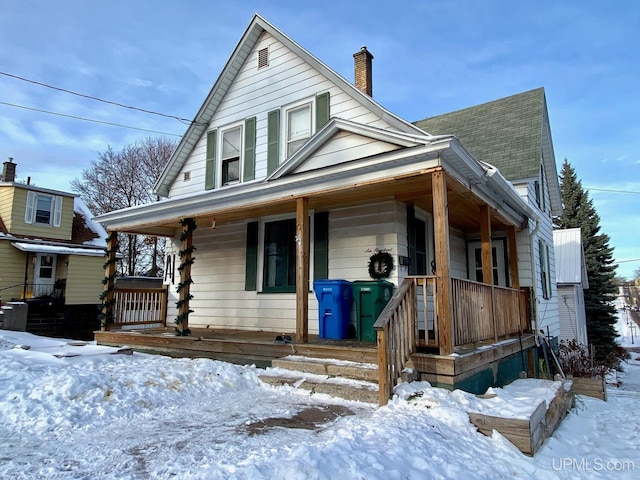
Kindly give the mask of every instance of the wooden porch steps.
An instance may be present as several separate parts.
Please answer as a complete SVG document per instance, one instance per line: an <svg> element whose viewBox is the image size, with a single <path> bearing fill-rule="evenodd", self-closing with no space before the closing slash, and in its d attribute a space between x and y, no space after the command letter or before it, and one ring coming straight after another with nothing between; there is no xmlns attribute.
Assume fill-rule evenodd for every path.
<svg viewBox="0 0 640 480"><path fill-rule="evenodd" d="M360 401L367 403L378 403L378 387L377 383L378 373L377 364L363 363L333 359L297 356L292 356L272 360L272 368L268 368L259 376L264 382L274 385L289 385L295 388L301 388L316 393L322 393L348 400Z"/></svg>

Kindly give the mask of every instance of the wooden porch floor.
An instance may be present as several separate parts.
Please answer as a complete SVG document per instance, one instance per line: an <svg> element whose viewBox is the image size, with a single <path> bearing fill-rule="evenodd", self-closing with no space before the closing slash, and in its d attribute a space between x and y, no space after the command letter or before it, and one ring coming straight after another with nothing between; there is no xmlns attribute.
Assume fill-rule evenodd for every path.
<svg viewBox="0 0 640 480"><path fill-rule="evenodd" d="M203 357L243 364L255 364L260 367L271 366L271 360L289 355L297 355L322 358L332 358L364 363L377 363L377 344L350 339L344 340L321 339L316 335L309 335L309 342L305 344L289 343L279 343L275 341L277 333L255 331L191 328L192 335L183 337L176 336L173 327L129 330L95 331L94 337L98 344L114 346L128 345L138 351L162 354L179 357ZM294 338L294 333L284 333Z"/></svg>
<svg viewBox="0 0 640 480"><path fill-rule="evenodd" d="M272 360L290 355L337 359L356 362L378 364L377 344L350 339L340 340L322 339L315 335L309 335L309 342L305 344L275 342L277 332L192 328L192 335L183 337L176 336L173 327L128 330L94 331L95 340L101 345L118 346L126 345L138 351L162 354L176 357L209 358L240 364L255 364L259 367L271 366ZM533 347L535 343L533 335L525 334L521 340L517 337L501 339L498 343L488 341L457 348L455 355L441 356L427 348L411 355L414 367L423 374L423 379L444 386L469 376L497 361ZM524 358L525 369L529 370L528 359ZM294 338L294 333L284 333Z"/></svg>

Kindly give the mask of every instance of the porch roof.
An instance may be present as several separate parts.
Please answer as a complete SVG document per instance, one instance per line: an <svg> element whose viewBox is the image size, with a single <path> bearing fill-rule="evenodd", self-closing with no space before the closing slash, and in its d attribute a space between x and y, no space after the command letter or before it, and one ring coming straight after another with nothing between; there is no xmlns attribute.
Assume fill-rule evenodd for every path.
<svg viewBox="0 0 640 480"><path fill-rule="evenodd" d="M218 189L107 213L95 218L110 230L166 236L173 236L182 218L206 219L209 224L214 216L218 225L228 222L295 211L296 198L308 197L310 209L322 209L337 205L392 198L416 204L428 211L432 209L430 173L437 170L444 170L449 178L449 221L451 226L464 229L479 226L476 207L486 204L492 208L492 221L497 225L513 225L524 229L527 219L535 215L510 184L493 168L474 159L454 136L430 137L425 136L416 146L403 148L373 156L301 173L291 172L280 177L254 181Z"/></svg>
<svg viewBox="0 0 640 480"><path fill-rule="evenodd" d="M68 255L93 256L99 256L101 257L105 255L105 250L96 248L83 248L78 246L70 247L71 246L35 243L11 242L11 245L15 248L23 252Z"/></svg>

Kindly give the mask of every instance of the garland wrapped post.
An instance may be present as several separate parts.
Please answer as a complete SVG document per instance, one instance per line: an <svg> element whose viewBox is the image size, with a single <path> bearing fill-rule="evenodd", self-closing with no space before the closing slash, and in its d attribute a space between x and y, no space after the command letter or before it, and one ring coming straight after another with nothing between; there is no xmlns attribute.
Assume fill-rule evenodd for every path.
<svg viewBox="0 0 640 480"><path fill-rule="evenodd" d="M100 296L102 304L101 310L98 316L101 324L101 331L109 330L109 326L113 323L113 309L115 302L114 296L115 291L116 268L118 245L118 233L112 230L108 235L105 256L106 260L103 266L105 270L105 277L102 281L104 289Z"/></svg>
<svg viewBox="0 0 640 480"><path fill-rule="evenodd" d="M193 232L196 228L196 221L191 218L181 219L182 232L180 238L182 245L179 254L181 263L178 269L180 273L180 281L176 290L179 296L176 306L178 309L178 315L175 320L176 325L175 329L177 336L187 336L191 333L188 327L188 321L189 313L193 312L189 307L189 302L193 297L190 293L190 286L193 282L191 275L191 267L194 262L193 252L196 250L193 244Z"/></svg>

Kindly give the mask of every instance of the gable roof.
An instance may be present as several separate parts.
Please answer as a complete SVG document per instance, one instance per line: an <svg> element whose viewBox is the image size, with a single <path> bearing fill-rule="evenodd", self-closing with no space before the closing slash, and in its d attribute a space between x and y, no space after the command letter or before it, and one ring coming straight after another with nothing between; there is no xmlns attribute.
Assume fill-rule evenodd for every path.
<svg viewBox="0 0 640 480"><path fill-rule="evenodd" d="M255 14L247 28L208 95L156 183L154 187L154 193L163 196L168 196L170 186L178 175L183 165L201 137L207 129L213 116L239 71L251 53L263 32L267 32L288 48L361 104L382 118L399 131L417 134L424 134L419 128L399 117L387 110L353 85L259 15Z"/></svg>
<svg viewBox="0 0 640 480"><path fill-rule="evenodd" d="M92 220L93 215L80 197L73 197L74 204L71 237L70 241L53 238L47 238L40 235L18 235L9 233L0 215L0 238L14 242L21 241L16 248L25 251L48 251L53 253L89 255L103 255L107 240L107 233L102 225Z"/></svg>
<svg viewBox="0 0 640 480"><path fill-rule="evenodd" d="M580 284L584 289L588 288L588 281L581 232L580 228L553 230L553 236L556 264L556 282L559 284Z"/></svg>
<svg viewBox="0 0 640 480"><path fill-rule="evenodd" d="M333 136L339 133L348 133L363 137L379 142L379 147L375 154L382 153L405 147L423 146L441 138L447 138L451 136L442 136L438 137L424 134L418 135L392 131L334 117L299 150L264 180L268 181L299 171L305 171L313 168L305 165L315 153L319 152L322 148L327 145ZM355 150L348 153L351 157L334 157L332 162L323 161L319 167L325 167L351 160L359 159L359 151ZM370 155L374 155L370 142L368 146Z"/></svg>
<svg viewBox="0 0 640 480"><path fill-rule="evenodd" d="M543 87L464 109L418 121L414 123L430 134L453 134L478 159L497 167L506 179L513 182L539 178L540 161L544 160L545 169L553 211L555 215L561 211L560 194L547 110L544 88Z"/></svg>

